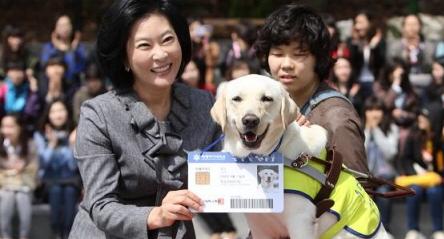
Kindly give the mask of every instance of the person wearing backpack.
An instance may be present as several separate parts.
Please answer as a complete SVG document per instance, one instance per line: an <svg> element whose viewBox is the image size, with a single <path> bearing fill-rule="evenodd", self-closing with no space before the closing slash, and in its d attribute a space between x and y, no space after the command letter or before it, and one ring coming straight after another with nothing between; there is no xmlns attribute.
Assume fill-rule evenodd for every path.
<svg viewBox="0 0 444 239"><path fill-rule="evenodd" d="M327 28L319 15L309 8L299 5L291 4L285 6L274 12L267 18L264 25L259 31L255 46L258 56L264 67L275 79L280 81L300 108L302 113L310 123L317 124L328 130L328 140L327 147L334 147L336 151L341 154L345 165L350 168L365 173L369 173L364 145L364 135L361 120L353 106L344 96L327 85L326 80L334 62L330 55L330 36Z"/></svg>

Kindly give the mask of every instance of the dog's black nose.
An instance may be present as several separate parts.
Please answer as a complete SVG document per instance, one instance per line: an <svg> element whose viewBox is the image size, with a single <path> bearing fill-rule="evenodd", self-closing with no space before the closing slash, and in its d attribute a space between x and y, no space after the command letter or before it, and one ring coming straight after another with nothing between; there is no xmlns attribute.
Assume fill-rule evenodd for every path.
<svg viewBox="0 0 444 239"><path fill-rule="evenodd" d="M252 114L246 114L242 119L242 123L243 123L245 127L250 128L248 129L254 128L258 126L259 122L260 121L258 117Z"/></svg>

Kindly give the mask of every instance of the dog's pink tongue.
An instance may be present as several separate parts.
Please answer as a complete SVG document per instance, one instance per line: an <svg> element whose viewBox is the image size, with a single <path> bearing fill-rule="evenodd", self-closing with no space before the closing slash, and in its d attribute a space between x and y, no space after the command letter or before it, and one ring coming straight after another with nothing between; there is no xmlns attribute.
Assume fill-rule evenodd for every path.
<svg viewBox="0 0 444 239"><path fill-rule="evenodd" d="M256 135L252 133L248 133L244 135L245 140L248 142L255 142L257 139L257 135Z"/></svg>

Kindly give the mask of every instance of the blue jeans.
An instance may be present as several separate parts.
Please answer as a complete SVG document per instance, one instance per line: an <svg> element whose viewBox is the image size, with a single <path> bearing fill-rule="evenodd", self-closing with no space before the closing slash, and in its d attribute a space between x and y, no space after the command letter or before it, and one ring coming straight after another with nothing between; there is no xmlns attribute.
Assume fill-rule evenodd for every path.
<svg viewBox="0 0 444 239"><path fill-rule="evenodd" d="M419 230L419 226L418 224L420 213L420 208L424 195L426 195L429 206L430 213L432 218L432 223L433 231L443 230L443 210L442 206L443 190L441 185L433 187L428 188L424 188L416 185L412 185L411 188L416 192L416 196L406 197L407 220L407 224L408 230Z"/></svg>
<svg viewBox="0 0 444 239"><path fill-rule="evenodd" d="M65 186L54 184L49 187L49 202L51 210L50 220L51 222L51 227L53 231L56 235L60 235L63 238L68 236L77 210L77 202L79 198L80 191L77 187L67 185Z"/></svg>

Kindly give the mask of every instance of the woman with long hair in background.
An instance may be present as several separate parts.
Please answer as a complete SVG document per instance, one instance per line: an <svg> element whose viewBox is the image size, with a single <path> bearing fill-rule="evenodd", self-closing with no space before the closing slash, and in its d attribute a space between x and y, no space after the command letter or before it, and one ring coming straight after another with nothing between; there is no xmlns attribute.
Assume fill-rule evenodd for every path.
<svg viewBox="0 0 444 239"><path fill-rule="evenodd" d="M33 191L35 188L37 180L38 160L35 146L32 140L28 135L26 130L23 126L24 124L19 114L13 113L4 116L1 121L0 148L0 237L3 239L12 239L12 219L16 209L18 213L19 223L19 235L20 239L28 238L31 225L32 207L31 209Z"/></svg>
<svg viewBox="0 0 444 239"><path fill-rule="evenodd" d="M35 133L34 138L38 147L38 151L40 159L40 166L39 175L47 190L50 207L50 221L53 232L57 238L67 238L77 210L76 209L80 194L81 188L81 181L77 166L69 140L70 136L72 132L71 119L67 105L61 99L56 99L48 104L43 115L39 131Z"/></svg>

